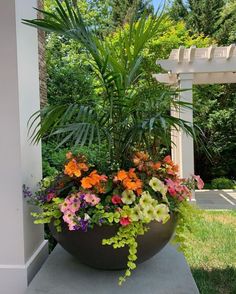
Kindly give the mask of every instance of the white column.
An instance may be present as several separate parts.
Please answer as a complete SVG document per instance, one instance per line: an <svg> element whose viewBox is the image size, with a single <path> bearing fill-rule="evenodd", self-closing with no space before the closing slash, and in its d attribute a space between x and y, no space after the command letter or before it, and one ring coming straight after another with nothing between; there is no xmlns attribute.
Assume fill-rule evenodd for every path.
<svg viewBox="0 0 236 294"><path fill-rule="evenodd" d="M187 178L194 174L194 149L193 138L185 134L182 130L177 131L173 130L172 133L172 142L173 140L172 149L172 157L175 162L179 165L179 172L181 178ZM192 96L193 74L188 73L178 74L179 84L179 89L184 91L179 92L179 100L185 102L192 103ZM174 111L171 115L177 116L182 119L189 122L193 123L193 110L186 108L180 108L178 112ZM194 194L193 197L194 199Z"/></svg>
<svg viewBox="0 0 236 294"><path fill-rule="evenodd" d="M33 225L30 210L22 195L22 185L25 184L34 188L41 177L41 147L29 145L27 138L27 120L32 113L39 109L38 47L37 31L20 23L22 18L36 18L36 12L31 8L37 6L36 0L9 0L0 2L0 119L0 161L1 165L0 172L0 230L1 234L0 247L0 294L23 294L29 282L47 256L47 244L43 237L43 227Z"/></svg>
<svg viewBox="0 0 236 294"><path fill-rule="evenodd" d="M179 151L180 171L180 176L184 178L189 177L194 174L194 149L193 138L185 133L181 130L179 133L179 148L178 153ZM180 101L191 103L193 102L192 96L193 76L192 74L178 74L179 82L179 89L184 91L180 91L179 97ZM181 108L180 110L179 117L184 120L193 123L193 110L188 108Z"/></svg>

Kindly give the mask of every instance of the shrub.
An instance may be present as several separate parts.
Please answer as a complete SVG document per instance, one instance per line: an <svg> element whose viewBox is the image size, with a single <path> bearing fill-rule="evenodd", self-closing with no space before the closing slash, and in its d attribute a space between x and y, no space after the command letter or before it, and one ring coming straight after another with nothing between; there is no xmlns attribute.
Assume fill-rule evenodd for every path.
<svg viewBox="0 0 236 294"><path fill-rule="evenodd" d="M211 185L213 189L233 189L235 185L235 184L233 180L222 177L221 178L217 178L212 180Z"/></svg>

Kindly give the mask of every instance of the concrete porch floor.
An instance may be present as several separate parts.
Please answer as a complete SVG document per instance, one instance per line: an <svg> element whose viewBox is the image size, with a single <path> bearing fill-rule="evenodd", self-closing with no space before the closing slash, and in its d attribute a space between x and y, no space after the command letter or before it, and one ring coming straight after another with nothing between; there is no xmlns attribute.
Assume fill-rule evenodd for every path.
<svg viewBox="0 0 236 294"><path fill-rule="evenodd" d="M144 263L139 265L130 278L120 288L117 284L118 278L124 271L100 271L81 264L65 251L60 245L56 247L44 265L29 286L26 294L94 294L92 293L101 294L173 294L199 294L198 290L189 268L183 255L177 251L173 246L168 245L158 254Z"/></svg>

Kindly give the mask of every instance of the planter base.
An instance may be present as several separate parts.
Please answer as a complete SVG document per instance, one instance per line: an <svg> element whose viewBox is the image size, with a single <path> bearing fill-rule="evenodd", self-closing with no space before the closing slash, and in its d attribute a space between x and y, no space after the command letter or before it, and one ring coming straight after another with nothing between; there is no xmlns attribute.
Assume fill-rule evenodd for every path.
<svg viewBox="0 0 236 294"><path fill-rule="evenodd" d="M139 265L137 269L133 271L132 276L120 287L117 285L118 277L123 274L123 271L106 271L93 269L80 263L62 248L58 245L49 257L47 261L31 283L26 293L27 294L89 294L93 293L100 294L128 294L132 293L139 294L199 294L197 287L183 255L177 251L173 246L168 245L158 254L149 260Z"/></svg>

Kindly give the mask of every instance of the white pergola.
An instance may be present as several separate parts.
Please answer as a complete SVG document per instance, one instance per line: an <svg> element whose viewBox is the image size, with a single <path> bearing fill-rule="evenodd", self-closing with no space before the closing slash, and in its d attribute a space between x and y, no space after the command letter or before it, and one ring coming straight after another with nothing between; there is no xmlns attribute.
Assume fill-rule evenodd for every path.
<svg viewBox="0 0 236 294"><path fill-rule="evenodd" d="M168 59L164 60L157 60L157 64L161 66L167 73L154 74L154 76L158 82L164 83L180 89L178 100L192 103L192 89L193 85L208 84L213 84L236 83L236 49L234 44L227 47L217 47L213 45L208 48L197 48L193 46L187 49L182 46L178 49L172 50ZM180 166L180 176L184 178L194 174L194 150L193 139L185 134L182 130L172 130L172 158ZM172 109L172 115L183 119L190 122L193 122L193 109L179 109Z"/></svg>

